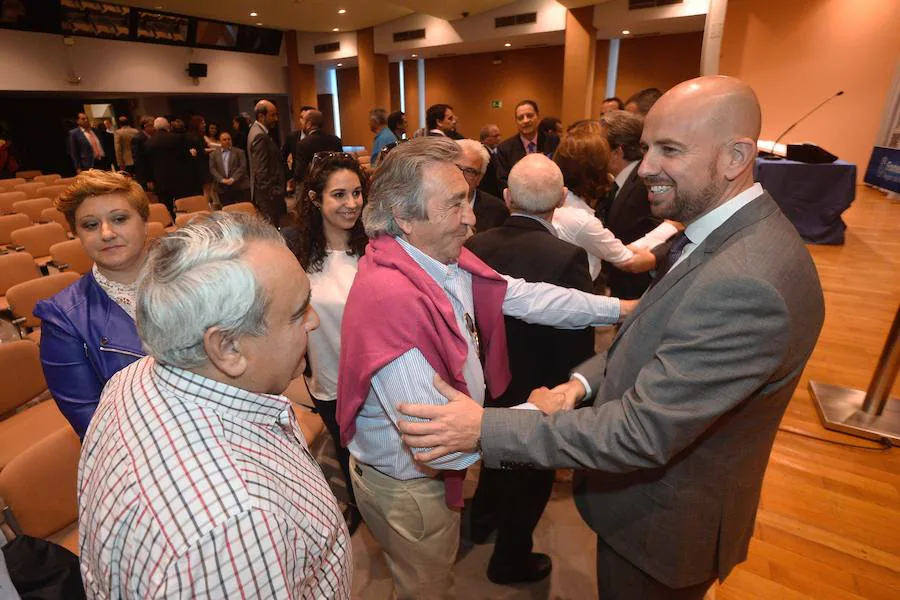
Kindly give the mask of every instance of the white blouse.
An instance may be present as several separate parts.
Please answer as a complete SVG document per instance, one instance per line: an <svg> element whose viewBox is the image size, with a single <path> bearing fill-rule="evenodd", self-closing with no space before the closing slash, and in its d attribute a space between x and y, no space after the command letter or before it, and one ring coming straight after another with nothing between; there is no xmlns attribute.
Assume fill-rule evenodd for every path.
<svg viewBox="0 0 900 600"><path fill-rule="evenodd" d="M634 256L633 252L629 249L595 216L594 211L584 200L569 191L563 206L554 211L552 222L560 238L587 250L591 278L595 279L600 274L602 259L615 264L625 262Z"/></svg>
<svg viewBox="0 0 900 600"><path fill-rule="evenodd" d="M312 396L319 400L336 401L341 327L342 317L349 292L357 271L359 257L349 255L345 252L328 250L321 271L308 274L311 287L311 302L319 318L320 324L318 328L310 333L308 353L313 378L307 380Z"/></svg>
<svg viewBox="0 0 900 600"><path fill-rule="evenodd" d="M104 292L134 320L136 311L136 292L137 286L136 282L131 284L123 284L108 279L101 273L95 263L92 268L92 274L95 280Z"/></svg>

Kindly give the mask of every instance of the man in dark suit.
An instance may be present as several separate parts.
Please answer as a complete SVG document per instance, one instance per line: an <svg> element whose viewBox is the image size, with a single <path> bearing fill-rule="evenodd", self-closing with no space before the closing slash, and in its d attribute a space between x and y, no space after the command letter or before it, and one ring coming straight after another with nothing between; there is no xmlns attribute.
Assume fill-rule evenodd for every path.
<svg viewBox="0 0 900 600"><path fill-rule="evenodd" d="M643 153L639 144L643 127L643 119L624 110L613 110L603 114L600 118L610 149L609 172L616 178L607 197L597 204L596 215L613 234L625 244L632 243L657 227L663 220L651 214L647 188L638 174L638 169ZM640 298L651 282L650 272L630 273L617 268L611 263L603 260L603 271L607 278L606 282L612 296L628 299Z"/></svg>
<svg viewBox="0 0 900 600"><path fill-rule="evenodd" d="M90 121L85 113L78 113L77 120L77 127L69 131L67 144L69 155L73 163L76 174L84 170L94 168L96 162L100 161L104 156L101 142L96 133L90 126Z"/></svg>
<svg viewBox="0 0 900 600"><path fill-rule="evenodd" d="M311 110L316 110L314 106L305 105L300 108L297 125L297 129L289 132L281 149L282 155L289 180L289 190L293 182L293 175L295 163L295 159L294 155L297 143L305 137L306 119L307 113Z"/></svg>
<svg viewBox="0 0 900 600"><path fill-rule="evenodd" d="M483 127L480 133L480 140L489 153L490 159L485 173L478 187L479 189L499 198L502 196L502 190L499 185L498 174L498 163L497 154L499 145L501 141L501 135L500 128L495 124L488 124Z"/></svg>
<svg viewBox="0 0 900 600"><path fill-rule="evenodd" d="M484 465L493 468L589 468L575 481L576 503L585 521L598 533L597 558L598 587L603 600L626 598L699 600L716 579L723 580L747 554L765 470L779 424L819 335L824 316L824 301L816 269L798 233L752 176L761 119L758 101L750 86L730 77L702 77L679 84L664 95L648 113L641 141L648 149L639 168L654 215L686 223L686 232L675 241L658 278L620 329L605 358L600 355L576 368L572 379L555 390L539 390L529 399L550 417L534 411L485 409L443 388L452 401L443 407L399 406L404 414L433 420L429 423L399 422L409 446L436 448L415 457L428 462L447 452L481 446ZM583 398L593 400L593 407L567 410Z"/></svg>
<svg viewBox="0 0 900 600"><path fill-rule="evenodd" d="M250 170L251 196L253 202L264 218L278 228L287 213L285 200L286 190L286 177L281 154L277 144L270 134L270 130L278 125L278 108L269 100L260 100L255 106L255 120L248 135L248 158Z"/></svg>
<svg viewBox="0 0 900 600"><path fill-rule="evenodd" d="M436 104L429 107L426 112L426 125L427 135L443 137L448 137L454 140L464 139L464 136L457 131L457 125L458 121L452 106L445 104Z"/></svg>
<svg viewBox="0 0 900 600"><path fill-rule="evenodd" d="M551 158L559 143L559 139L556 135L539 133L538 128L541 119L537 103L532 100L523 100L516 105L515 115L517 134L503 141L498 148L498 175L499 185L501 189L506 187L509 173L513 166L527 154L540 153Z"/></svg>
<svg viewBox="0 0 900 600"><path fill-rule="evenodd" d="M509 215L509 211L505 203L498 198L477 188L485 172L489 159L487 149L481 144L473 140L464 139L455 141L460 146L462 153L456 165L461 169L469 187L469 200L476 217L475 231L481 233L504 223Z"/></svg>
<svg viewBox="0 0 900 600"><path fill-rule="evenodd" d="M146 144L147 153L153 190L159 199L169 210L175 218L174 200L181 197L192 195L193 165L190 161L190 154L183 135L170 132L171 124L163 117L159 117L154 120L156 133Z"/></svg>
<svg viewBox="0 0 900 600"><path fill-rule="evenodd" d="M536 154L520 161L510 173L509 186L505 192L512 214L503 224L468 240L466 246L497 272L532 282L543 282L590 292L592 285L585 250L559 239L551 223L553 212L565 199L562 174L557 166L546 157ZM504 584L537 581L550 573L553 564L547 554L533 553L532 535L550 496L554 479L554 470L507 470L482 468L472 505L472 541L484 540L492 528L497 527L496 545L488 568L488 578L495 583ZM533 389L544 386L553 387L568 380L570 369L593 354L593 328L567 330L532 324L507 316L505 320L510 369L512 378L508 389L498 398L485 398L485 407L510 407L524 403Z"/></svg>
<svg viewBox="0 0 900 600"><path fill-rule="evenodd" d="M147 144L156 131L153 125L155 119L150 116L143 116L140 120L140 128L138 132L131 140L131 147L134 164L134 175L137 181L146 189L151 178L151 168L147 152Z"/></svg>
<svg viewBox="0 0 900 600"><path fill-rule="evenodd" d="M302 188L303 182L308 172L316 153L328 151L337 152L342 152L342 142L339 137L326 133L322 128L324 124L324 114L317 110L311 110L306 113L306 124L305 137L298 142L294 155L294 176L298 188Z"/></svg>
<svg viewBox="0 0 900 600"><path fill-rule="evenodd" d="M215 182L219 200L223 206L240 202L246 201L249 195L249 180L246 156L242 150L233 147L231 134L227 132L221 132L219 139L221 147L210 154L209 161L210 174Z"/></svg>

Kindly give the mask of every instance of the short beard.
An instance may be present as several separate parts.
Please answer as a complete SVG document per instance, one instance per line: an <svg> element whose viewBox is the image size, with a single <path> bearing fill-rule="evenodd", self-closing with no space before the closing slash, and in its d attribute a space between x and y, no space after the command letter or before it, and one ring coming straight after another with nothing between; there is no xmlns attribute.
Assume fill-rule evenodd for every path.
<svg viewBox="0 0 900 600"><path fill-rule="evenodd" d="M717 165L714 161L708 168L709 181L699 192L692 194L683 193L680 189L676 189L676 195L669 209L663 205L651 204L651 211L654 216L687 224L693 221L706 212L712 204L720 198L726 186L726 182L719 177Z"/></svg>

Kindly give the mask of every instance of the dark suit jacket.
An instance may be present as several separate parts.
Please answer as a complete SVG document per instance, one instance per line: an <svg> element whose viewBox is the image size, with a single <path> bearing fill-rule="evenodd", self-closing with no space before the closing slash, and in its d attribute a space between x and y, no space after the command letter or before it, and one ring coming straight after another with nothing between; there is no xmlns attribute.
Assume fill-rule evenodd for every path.
<svg viewBox="0 0 900 600"><path fill-rule="evenodd" d="M259 122L254 122L248 135L248 159L250 171L251 195L254 203L276 201L276 205L285 195L285 185L286 179L280 151L277 144L271 136L265 132Z"/></svg>
<svg viewBox="0 0 900 600"><path fill-rule="evenodd" d="M229 152L228 174L226 175L222 149L218 149L209 155L209 166L211 177L216 183L218 190L246 190L250 187L246 156L244 152L240 149L232 147ZM225 186L220 182L226 178L230 178L234 179L234 183L229 186Z"/></svg>
<svg viewBox="0 0 900 600"><path fill-rule="evenodd" d="M94 152L91 144L85 136L85 133L77 127L69 131L67 144L68 146L68 153L76 170L84 170L93 168L94 164ZM98 142L100 141L98 136Z"/></svg>
<svg viewBox="0 0 900 600"><path fill-rule="evenodd" d="M195 163L188 150L188 146L184 134L173 133L160 129L146 144L146 150L150 165L149 172L156 192L165 195L171 195L176 198L192 195L195 191Z"/></svg>
<svg viewBox="0 0 900 600"><path fill-rule="evenodd" d="M475 201L473 209L476 217L475 232L481 233L503 224L510 215L509 211L504 202L498 198L479 189L475 191Z"/></svg>
<svg viewBox="0 0 900 600"><path fill-rule="evenodd" d="M501 225L483 233L479 233L467 241L466 246L487 264L500 273L534 282L544 282L589 292L592 287L586 252L582 249L557 238L540 223L527 217L512 215ZM516 318L505 317L512 381L504 394L495 399L486 399L486 406L509 407L526 401L532 389L542 386L552 387L568 380L571 368L593 354L593 328L577 330L564 330L542 325L528 324Z"/></svg>
<svg viewBox="0 0 900 600"><path fill-rule="evenodd" d="M661 223L662 219L653 216L650 211L647 189L643 182L638 176L638 165L633 170L608 208L604 225L619 239L625 244L629 244L642 237ZM651 282L651 273L631 273L620 270L611 263L603 261L602 265L603 271L607 276L607 282L612 296L627 299L639 299ZM598 202L597 216L602 220L600 206Z"/></svg>
<svg viewBox="0 0 900 600"><path fill-rule="evenodd" d="M288 168L288 158L292 156L291 165L293 165L295 160L294 155L297 143L300 141L302 134L302 130L294 130L289 132L284 143L281 148L282 156L285 166L287 176L290 177L292 173L292 167Z"/></svg>
<svg viewBox="0 0 900 600"><path fill-rule="evenodd" d="M490 159L486 171L478 187L481 190L498 198L502 198L502 189L500 186L498 176L498 161L497 154L489 151Z"/></svg>
<svg viewBox="0 0 900 600"><path fill-rule="evenodd" d="M497 174L501 190L507 187L509 173L513 166L526 155L526 150L522 142L518 133L505 140L498 146L497 159ZM552 158L552 156L559 144L559 138L554 135L539 134L537 140L537 151Z"/></svg>
<svg viewBox="0 0 900 600"><path fill-rule="evenodd" d="M307 174L314 155L318 152L325 151L342 152L342 143L339 137L329 134L321 130L315 130L297 143L294 155L294 177L297 181L302 183Z"/></svg>
<svg viewBox="0 0 900 600"><path fill-rule="evenodd" d="M147 150L147 144L151 138L144 130L139 130L137 134L132 138L131 143L132 156L134 161L135 178L142 186L146 187L147 181L152 179L151 167Z"/></svg>
<svg viewBox="0 0 900 600"><path fill-rule="evenodd" d="M645 294L636 310L623 324L606 357L598 356L575 369L586 378L595 394L592 407L547 416L486 409L482 426L483 461L490 468L522 464L543 467L578 467L589 469L575 482L576 503L583 518L617 553L668 587L687 587L715 577L723 578L745 557L753 530L762 481L777 428L819 335L824 316L824 301L816 269L798 233L766 192L739 210Z"/></svg>

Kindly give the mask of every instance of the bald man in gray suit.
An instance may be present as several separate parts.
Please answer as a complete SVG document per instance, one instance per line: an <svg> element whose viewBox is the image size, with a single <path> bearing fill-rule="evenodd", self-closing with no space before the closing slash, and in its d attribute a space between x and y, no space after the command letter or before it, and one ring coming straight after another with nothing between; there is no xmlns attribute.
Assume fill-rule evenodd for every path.
<svg viewBox="0 0 900 600"><path fill-rule="evenodd" d="M439 382L435 383L450 401L444 406L400 405L401 412L431 422L400 421L408 445L434 449L415 456L424 462L451 451L481 448L485 466L500 469L573 467L584 469L575 484L576 503L583 518L598 535L597 558L598 587L601 599L700 599L716 579L722 580L748 553L763 477L777 428L817 339L824 317L824 300L815 267L798 233L752 176L761 119L757 97L746 84L728 77L703 77L679 84L660 99L646 117L641 144L648 148L638 173L647 185L653 215L686 223L685 237L675 239L655 281L621 329L605 357L596 357L576 368L571 380L552 390L536 390L529 399L540 411L483 408ZM570 410L581 401L593 404L580 410Z"/></svg>

